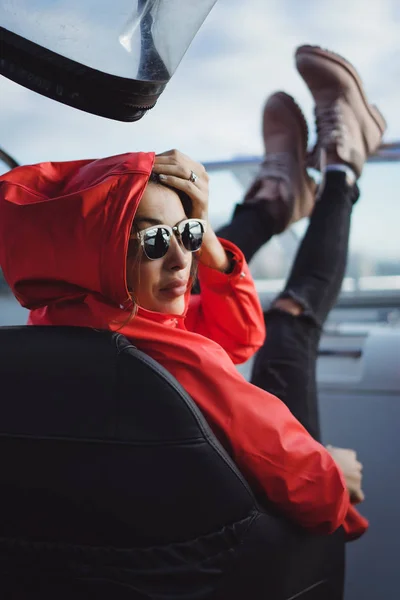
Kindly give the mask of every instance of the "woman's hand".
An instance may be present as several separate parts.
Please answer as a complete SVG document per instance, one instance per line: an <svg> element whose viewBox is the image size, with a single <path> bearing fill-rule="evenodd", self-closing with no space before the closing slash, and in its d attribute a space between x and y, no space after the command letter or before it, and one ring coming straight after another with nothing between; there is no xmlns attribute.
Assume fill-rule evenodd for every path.
<svg viewBox="0 0 400 600"><path fill-rule="evenodd" d="M364 494L361 487L362 481L362 464L357 459L357 455L354 450L338 448L328 445L326 448L344 475L347 487L352 503L355 504L362 502L364 499Z"/></svg>
<svg viewBox="0 0 400 600"><path fill-rule="evenodd" d="M204 219L207 223L207 228L199 255L200 262L212 268L222 271L227 271L230 266L230 261L217 237L211 227L208 220L209 178L204 166L176 150L170 150L155 156L153 171L159 175L161 181L171 187L186 193L192 201L192 211L191 218Z"/></svg>
<svg viewBox="0 0 400 600"><path fill-rule="evenodd" d="M192 202L192 218L197 218L202 219L208 222L209 179L209 177L203 165L191 159L177 150L170 150L156 156L153 171L159 175L162 182L187 194L190 198ZM191 180L192 172L198 178L194 181Z"/></svg>

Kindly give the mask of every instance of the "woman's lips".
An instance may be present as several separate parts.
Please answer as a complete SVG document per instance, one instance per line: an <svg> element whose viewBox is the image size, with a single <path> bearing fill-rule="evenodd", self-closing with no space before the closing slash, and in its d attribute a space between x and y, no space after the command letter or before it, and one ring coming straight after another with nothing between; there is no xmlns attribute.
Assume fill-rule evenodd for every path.
<svg viewBox="0 0 400 600"><path fill-rule="evenodd" d="M170 297L178 297L185 294L187 289L187 281L174 281L176 282L172 282L163 288L160 289L160 292Z"/></svg>

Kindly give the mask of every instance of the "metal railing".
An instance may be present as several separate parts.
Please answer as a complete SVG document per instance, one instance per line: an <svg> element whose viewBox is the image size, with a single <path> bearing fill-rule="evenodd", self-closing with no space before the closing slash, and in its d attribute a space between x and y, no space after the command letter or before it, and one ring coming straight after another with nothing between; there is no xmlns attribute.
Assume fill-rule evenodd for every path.
<svg viewBox="0 0 400 600"><path fill-rule="evenodd" d="M257 167L262 162L262 157L258 156L246 156L244 157L236 157L231 159L219 161L207 161L203 163L208 172L215 172L225 170L253 167ZM400 141L394 142L382 144L376 153L368 159L368 162L374 163L381 162L400 162ZM0 160L6 164L11 169L19 166L19 163L4 150L0 148Z"/></svg>
<svg viewBox="0 0 400 600"><path fill-rule="evenodd" d="M223 170L244 169L258 166L262 161L262 157L258 156L248 156L240 157L240 156L228 160L216 161L207 161L203 163L208 172L215 172ZM400 141L382 144L375 154L368 158L368 162L372 163L391 162L400 162Z"/></svg>

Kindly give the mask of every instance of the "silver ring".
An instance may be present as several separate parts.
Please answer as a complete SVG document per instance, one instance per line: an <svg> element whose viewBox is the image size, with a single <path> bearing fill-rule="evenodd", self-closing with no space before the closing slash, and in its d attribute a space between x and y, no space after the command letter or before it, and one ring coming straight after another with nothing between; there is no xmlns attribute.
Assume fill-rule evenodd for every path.
<svg viewBox="0 0 400 600"><path fill-rule="evenodd" d="M198 181L198 176L192 171L191 171L189 179L192 183L196 183L197 179Z"/></svg>

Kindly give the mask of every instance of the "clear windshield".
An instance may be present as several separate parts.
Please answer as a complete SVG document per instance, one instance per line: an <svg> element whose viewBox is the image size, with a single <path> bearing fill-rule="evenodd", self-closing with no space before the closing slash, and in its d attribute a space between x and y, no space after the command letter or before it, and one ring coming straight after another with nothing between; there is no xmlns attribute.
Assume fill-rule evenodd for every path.
<svg viewBox="0 0 400 600"><path fill-rule="evenodd" d="M0 23L4 28L63 56L103 72L127 78L148 81L167 81L172 76L197 32L217 0L57 0L5 0L0 6Z"/></svg>

